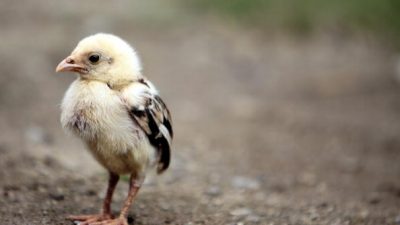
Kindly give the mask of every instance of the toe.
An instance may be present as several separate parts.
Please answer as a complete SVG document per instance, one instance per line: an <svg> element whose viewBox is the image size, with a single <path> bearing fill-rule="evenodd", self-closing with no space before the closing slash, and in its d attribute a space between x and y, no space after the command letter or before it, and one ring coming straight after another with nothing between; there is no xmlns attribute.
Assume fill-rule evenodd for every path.
<svg viewBox="0 0 400 225"><path fill-rule="evenodd" d="M95 222L101 221L101 218L99 217L94 217L90 218L86 220L79 224L80 225L89 225Z"/></svg>
<svg viewBox="0 0 400 225"><path fill-rule="evenodd" d="M103 225L112 224L113 220L109 219L111 220L105 220L97 222L90 223L90 225Z"/></svg>
<svg viewBox="0 0 400 225"><path fill-rule="evenodd" d="M119 218L117 219L105 220L97 222L90 223L87 225L128 225L127 220L124 218Z"/></svg>
<svg viewBox="0 0 400 225"><path fill-rule="evenodd" d="M69 216L66 218L75 222L79 222L78 225L89 225L93 223L109 220L110 220L114 217L112 215L108 214L100 214L96 215L83 215L73 216Z"/></svg>

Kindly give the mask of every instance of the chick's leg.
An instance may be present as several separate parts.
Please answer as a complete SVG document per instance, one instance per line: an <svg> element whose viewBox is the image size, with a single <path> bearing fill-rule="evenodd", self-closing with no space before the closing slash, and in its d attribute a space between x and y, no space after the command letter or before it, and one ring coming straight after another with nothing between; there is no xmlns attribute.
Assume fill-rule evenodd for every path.
<svg viewBox="0 0 400 225"><path fill-rule="evenodd" d="M118 218L114 219L106 220L98 222L92 223L89 224L91 225L128 225L127 220L127 216L129 209L135 198L143 182L145 176L141 176L131 175L130 182L129 192L122 209Z"/></svg>
<svg viewBox="0 0 400 225"><path fill-rule="evenodd" d="M120 213L120 217L125 218L126 218L127 215L130 207L134 200L144 180L144 176L141 176L131 175L130 180L129 192L124 204L124 205Z"/></svg>
<svg viewBox="0 0 400 225"><path fill-rule="evenodd" d="M119 180L119 176L118 175L111 172L109 174L109 179L107 191L104 201L102 211L100 214L94 215L84 215L72 216L68 216L67 219L75 221L80 221L79 225L86 225L90 224L94 222L109 220L113 218L112 214L111 213L111 203L113 194L116 186Z"/></svg>
<svg viewBox="0 0 400 225"><path fill-rule="evenodd" d="M110 172L109 176L109 180L107 192L103 205L103 211L102 211L104 215L110 215L111 218L112 216L111 211L111 207L112 197L116 186L119 180L119 175Z"/></svg>

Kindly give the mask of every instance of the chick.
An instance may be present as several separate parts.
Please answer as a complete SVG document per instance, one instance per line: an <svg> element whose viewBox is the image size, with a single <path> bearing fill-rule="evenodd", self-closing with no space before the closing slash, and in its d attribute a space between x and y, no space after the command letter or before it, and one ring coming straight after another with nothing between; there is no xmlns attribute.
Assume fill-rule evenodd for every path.
<svg viewBox="0 0 400 225"><path fill-rule="evenodd" d="M68 219L75 221L80 221L80 225L127 225L126 217L129 209L144 180L146 173L152 168L156 167L159 174L168 168L170 161L170 149L173 133L170 113L166 105L160 97L153 84L142 75L140 61L134 49L126 42L117 36L110 34L99 33L85 38L81 40L71 54L57 66L56 72L73 72L78 74L77 79L71 84L64 97L61 107L61 125L68 131L80 137L96 160L109 171L109 178L108 187L101 213L97 215L69 216ZM130 185L129 192L119 216L115 218L111 213L110 206L114 190L121 174L130 174Z"/></svg>

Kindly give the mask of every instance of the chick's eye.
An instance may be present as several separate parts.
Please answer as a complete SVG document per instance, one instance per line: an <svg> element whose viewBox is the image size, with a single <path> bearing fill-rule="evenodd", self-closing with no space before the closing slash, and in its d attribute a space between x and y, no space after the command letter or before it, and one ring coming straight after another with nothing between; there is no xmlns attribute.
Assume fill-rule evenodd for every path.
<svg viewBox="0 0 400 225"><path fill-rule="evenodd" d="M100 57L101 56L97 54L93 54L88 57L90 58L88 58L91 63L97 63L99 61Z"/></svg>

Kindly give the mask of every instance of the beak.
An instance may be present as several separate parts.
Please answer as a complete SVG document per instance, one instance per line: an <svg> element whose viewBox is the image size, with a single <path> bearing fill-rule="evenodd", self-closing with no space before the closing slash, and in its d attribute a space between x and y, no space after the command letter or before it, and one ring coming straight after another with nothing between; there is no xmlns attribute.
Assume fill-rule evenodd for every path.
<svg viewBox="0 0 400 225"><path fill-rule="evenodd" d="M76 72L82 74L87 74L88 72L88 68L75 62L75 60L71 57L70 56L60 62L56 68L56 72Z"/></svg>

